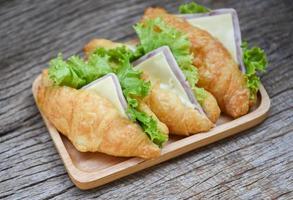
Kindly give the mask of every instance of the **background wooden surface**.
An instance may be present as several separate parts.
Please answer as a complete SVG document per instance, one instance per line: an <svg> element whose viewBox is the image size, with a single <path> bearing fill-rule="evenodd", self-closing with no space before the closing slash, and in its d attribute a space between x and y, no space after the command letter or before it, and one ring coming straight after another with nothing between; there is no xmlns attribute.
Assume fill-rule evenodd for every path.
<svg viewBox="0 0 293 200"><path fill-rule="evenodd" d="M182 1L153 0L143 1L126 0L108 1L61 0L33 1L25 0L21 1L12 0L8 1L0 1L0 163L0 199L93 199L98 197L102 199L199 199L288 199L293 198L293 60L293 2L289 0L278 1L268 0L231 1L227 0L202 2L211 8L233 7L238 11L243 38L264 48L268 54L270 62L268 73L262 75L262 81L271 98L272 106L267 120L258 126L235 136L189 153L167 162L90 191L81 191L72 184L55 149L34 102L31 91L31 84L35 77L47 66L48 60L61 51L67 56L81 52L81 47L93 37L102 37L114 40L125 41L133 37L134 33L131 25L137 21L146 7L153 5L163 6L173 13Z"/></svg>

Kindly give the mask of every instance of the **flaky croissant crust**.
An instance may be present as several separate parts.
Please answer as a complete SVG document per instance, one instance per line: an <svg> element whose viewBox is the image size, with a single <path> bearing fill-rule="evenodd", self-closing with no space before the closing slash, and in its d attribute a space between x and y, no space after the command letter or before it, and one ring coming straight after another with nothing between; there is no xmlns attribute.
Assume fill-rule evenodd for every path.
<svg viewBox="0 0 293 200"><path fill-rule="evenodd" d="M70 140L77 150L84 152L100 152L115 156L131 157L136 156L148 159L156 157L160 155L160 150L155 144L151 142L147 135L143 132L140 126L121 116L111 102L106 99L88 91L82 90L78 90L68 87L52 86L49 81L47 71L43 71L41 83L37 91L37 103L42 112L55 127Z"/></svg>
<svg viewBox="0 0 293 200"><path fill-rule="evenodd" d="M204 115L197 110L188 106L184 105L176 94L164 89L160 88L159 84L156 84L152 89L150 94L146 100L147 104L149 105L151 109L162 122L166 124L169 129L170 134L180 135L184 135L186 136L201 132L207 131L214 126L212 122Z"/></svg>

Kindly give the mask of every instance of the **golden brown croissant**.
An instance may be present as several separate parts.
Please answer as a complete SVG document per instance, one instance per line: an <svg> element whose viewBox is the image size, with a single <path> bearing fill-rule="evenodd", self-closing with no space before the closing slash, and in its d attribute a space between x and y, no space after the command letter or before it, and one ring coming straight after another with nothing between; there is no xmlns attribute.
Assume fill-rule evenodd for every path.
<svg viewBox="0 0 293 200"><path fill-rule="evenodd" d="M100 152L115 156L121 156L125 157L136 156L144 158L152 158L160 155L160 150L147 136L138 125L121 116L110 101L94 93L84 90L78 90L64 86L52 86L48 77L47 71L44 71L42 75L42 80L37 92L37 103L42 112L55 127L70 140L77 150L84 152Z"/></svg>
<svg viewBox="0 0 293 200"><path fill-rule="evenodd" d="M187 34L191 44L191 53L195 55L193 62L195 66L199 69L200 78L199 79L199 86L204 88L209 91L215 96L222 111L233 117L238 117L246 114L249 110L249 91L246 85L245 77L239 69L236 63L227 50L218 40L214 38L207 32L198 28L194 27L185 20L183 19L167 13L164 9L158 8L148 8L145 12L143 19L152 19L160 17L169 25Z"/></svg>
<svg viewBox="0 0 293 200"><path fill-rule="evenodd" d="M212 94L207 91L204 92L206 92L206 96L203 100L202 107L205 112L205 113L211 122L216 123L219 118L221 111L215 98Z"/></svg>
<svg viewBox="0 0 293 200"><path fill-rule="evenodd" d="M199 132L207 131L214 126L212 122L204 115L197 110L193 108L188 107L184 105L176 94L172 93L167 90L160 88L159 84L155 84L151 91L151 92L146 101L148 105L149 105L151 109L161 121L167 125L171 134L188 136Z"/></svg>

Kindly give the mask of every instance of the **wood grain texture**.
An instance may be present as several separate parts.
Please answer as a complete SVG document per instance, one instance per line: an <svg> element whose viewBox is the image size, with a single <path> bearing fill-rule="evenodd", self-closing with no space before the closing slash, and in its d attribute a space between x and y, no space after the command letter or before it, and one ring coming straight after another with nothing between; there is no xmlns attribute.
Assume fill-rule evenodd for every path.
<svg viewBox="0 0 293 200"><path fill-rule="evenodd" d="M109 39L127 41L135 35L130 25L137 21L146 7L152 5L163 6L172 12L176 12L176 6L184 1L158 1L152 0L142 1L91 1L73 0L21 1L12 0L8 1L0 1L0 158L0 199L100 199L186 199L190 198L197 199L290 199L293 195L293 61L293 4L291 0L276 1L270 0L228 1L203 1L204 4L212 8L233 7L238 11L243 38L264 48L269 56L270 63L268 73L262 75L262 81L271 98L271 109L267 120L258 126L233 137L221 141L159 165L90 191L80 191L71 182L58 155L35 105L31 91L31 84L34 79L54 56L61 50L65 56L81 52L81 47L93 37L104 37Z"/></svg>

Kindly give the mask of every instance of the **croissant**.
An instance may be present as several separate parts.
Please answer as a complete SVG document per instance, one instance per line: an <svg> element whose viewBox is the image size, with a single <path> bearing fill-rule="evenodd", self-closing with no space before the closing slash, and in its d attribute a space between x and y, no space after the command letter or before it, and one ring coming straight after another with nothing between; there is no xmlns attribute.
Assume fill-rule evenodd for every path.
<svg viewBox="0 0 293 200"><path fill-rule="evenodd" d="M205 113L211 122L216 123L219 118L221 111L218 105L217 101L213 95L210 92L206 91L206 96L203 100L202 107L205 112Z"/></svg>
<svg viewBox="0 0 293 200"><path fill-rule="evenodd" d="M115 156L131 157L136 156L148 159L159 156L160 154L160 150L148 137L142 130L140 126L121 116L110 101L94 93L83 90L79 90L64 86L52 86L48 77L47 71L43 71L41 82L37 92L37 103L42 112L55 127L72 142L76 149L82 152L100 152Z"/></svg>
<svg viewBox="0 0 293 200"><path fill-rule="evenodd" d="M214 126L212 122L204 115L203 115L197 110L193 108L188 107L184 105L176 94L172 93L165 89L160 88L159 84L155 84L146 100L147 104L149 105L151 109L161 121L167 125L171 134L188 136L189 135L200 132L207 131Z"/></svg>
<svg viewBox="0 0 293 200"><path fill-rule="evenodd" d="M239 69L237 65L225 47L216 39L207 32L198 28L194 27L185 20L183 19L167 13L164 9L158 8L148 8L145 12L144 16L142 20L160 17L169 25L187 34L191 44L190 52L195 55L194 58L193 63L199 70L199 86L204 88L210 92L216 99L222 111L235 118L246 114L249 110L249 91L246 85L245 77Z"/></svg>

